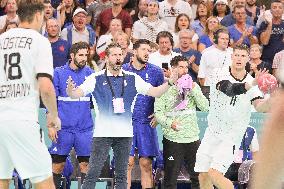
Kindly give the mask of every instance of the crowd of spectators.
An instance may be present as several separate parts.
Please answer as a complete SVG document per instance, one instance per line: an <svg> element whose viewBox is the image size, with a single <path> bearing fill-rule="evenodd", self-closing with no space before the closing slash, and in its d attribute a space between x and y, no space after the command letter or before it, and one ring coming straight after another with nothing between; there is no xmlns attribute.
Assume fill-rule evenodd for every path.
<svg viewBox="0 0 284 189"><path fill-rule="evenodd" d="M161 47L158 40L156 40L158 33L162 31L168 31L173 41L167 48L166 55L174 56L171 50L180 48L182 39L179 35L181 30L185 29L192 30L193 35L189 41L191 49L199 51L201 54L206 49L214 44L213 33L219 28L223 26L229 31L230 39L230 47L241 44L245 44L249 47L254 44L260 44L260 60L266 62L266 67L271 74L277 65L278 55L273 62L275 54L284 49L283 34L284 33L282 1L274 1L265 11L265 6L260 4L255 0L235 0L231 1L225 0L171 0L157 1L135 0L131 1L125 0L62 0L61 2L57 0L45 0L44 20L41 32L45 37L50 37L50 31L47 27L47 20L52 19L57 20L59 29L58 38L65 40L70 47L53 48L54 55L71 47L71 45L79 41L84 41L89 44L93 61L98 65L104 62L104 58L103 54L107 45L112 42L116 32L125 32L128 36L129 45L128 50L131 54L132 47L132 43L139 39L147 39L156 44L154 45ZM17 26L19 22L17 14L17 0L2 0L0 12L0 33ZM149 62L158 65L155 59L150 58ZM54 58L55 65L62 65L57 60ZM157 51L163 56L160 47ZM199 60L196 61L197 65L199 65ZM55 42L51 40L51 45ZM126 52L125 56L130 56ZM62 59L62 55L57 57Z"/></svg>
<svg viewBox="0 0 284 189"><path fill-rule="evenodd" d="M54 68L64 66L70 58L70 47L77 42L88 42L90 55L88 62L89 66L97 72L105 68L106 60L105 51L108 45L116 41L122 48L124 57L123 64L131 63L133 55L133 44L140 39L146 39L150 41L151 51L148 62L162 68L165 78L170 76L171 60L175 57L181 55L188 59L188 73L204 92L216 76L214 69L231 64L232 47L243 44L250 48L250 60L246 66L246 71L254 77L257 72L265 68L273 75L277 76L277 70L284 61L284 0L272 0L270 6L266 7L255 0L145 0L44 0L44 21L40 33L49 39L52 48ZM0 9L0 35L9 29L17 27L19 23L17 12L17 0L1 0Z"/></svg>

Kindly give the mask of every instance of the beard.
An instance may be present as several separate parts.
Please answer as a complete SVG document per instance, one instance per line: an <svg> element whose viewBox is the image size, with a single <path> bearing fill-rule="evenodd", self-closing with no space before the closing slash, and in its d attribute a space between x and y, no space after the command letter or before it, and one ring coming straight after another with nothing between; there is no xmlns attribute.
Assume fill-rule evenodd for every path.
<svg viewBox="0 0 284 189"><path fill-rule="evenodd" d="M79 62L75 60L74 59L74 64L79 68L77 69L81 69L84 68L87 62L88 61L83 61Z"/></svg>
<svg viewBox="0 0 284 189"><path fill-rule="evenodd" d="M138 62L142 64L146 64L148 60L149 56L145 56L146 60L147 61L143 60L140 56L137 56L137 58Z"/></svg>
<svg viewBox="0 0 284 189"><path fill-rule="evenodd" d="M120 65L114 65L113 68L114 71L119 71L120 70L122 66Z"/></svg>
<svg viewBox="0 0 284 189"><path fill-rule="evenodd" d="M118 60L112 65L112 69L115 71L119 71L120 70L122 66L122 62L119 60Z"/></svg>

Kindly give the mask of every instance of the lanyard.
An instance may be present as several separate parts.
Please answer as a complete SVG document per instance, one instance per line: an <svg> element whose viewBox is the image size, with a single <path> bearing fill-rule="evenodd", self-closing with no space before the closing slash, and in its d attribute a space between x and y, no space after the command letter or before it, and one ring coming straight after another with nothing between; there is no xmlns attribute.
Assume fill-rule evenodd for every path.
<svg viewBox="0 0 284 189"><path fill-rule="evenodd" d="M111 93L112 93L112 97L115 98L115 94L111 83L109 77L108 75L107 77L107 70L105 70L105 74L107 82L110 87ZM124 93L124 90L125 86L124 85L125 75L122 71L123 76L122 79L122 87L121 96L119 97L123 97Z"/></svg>

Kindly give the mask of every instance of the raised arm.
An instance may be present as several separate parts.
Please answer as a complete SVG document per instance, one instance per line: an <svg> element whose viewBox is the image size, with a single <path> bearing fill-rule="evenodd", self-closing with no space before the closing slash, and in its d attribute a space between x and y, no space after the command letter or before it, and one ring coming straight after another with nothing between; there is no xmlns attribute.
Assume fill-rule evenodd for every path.
<svg viewBox="0 0 284 189"><path fill-rule="evenodd" d="M263 113L267 112L271 109L271 105L270 98L266 99L257 99L252 102L252 103L254 106L256 111L259 112L263 112Z"/></svg>
<svg viewBox="0 0 284 189"><path fill-rule="evenodd" d="M171 78L165 83L157 87L150 87L146 94L149 96L155 97L159 97L166 92L169 88L171 86L177 81L178 77L178 70L176 69L172 69Z"/></svg>
<svg viewBox="0 0 284 189"><path fill-rule="evenodd" d="M260 40L261 44L266 45L269 43L270 38L272 31L272 22L268 22L267 28L260 34Z"/></svg>
<svg viewBox="0 0 284 189"><path fill-rule="evenodd" d="M168 90L171 85L173 85L173 81L172 83L169 79L169 81L157 87L152 87L148 90L147 94L148 96L157 97L161 97L162 95L163 94Z"/></svg>

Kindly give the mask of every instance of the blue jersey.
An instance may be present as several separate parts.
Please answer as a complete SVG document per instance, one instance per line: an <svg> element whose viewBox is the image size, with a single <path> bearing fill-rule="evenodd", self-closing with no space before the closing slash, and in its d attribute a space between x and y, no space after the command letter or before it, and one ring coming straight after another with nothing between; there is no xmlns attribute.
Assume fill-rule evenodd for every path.
<svg viewBox="0 0 284 189"><path fill-rule="evenodd" d="M84 68L77 70L71 70L68 62L65 66L59 67L54 70L54 77L53 81L56 93L58 105L58 111L62 124L62 129L72 131L85 131L93 129L93 123L91 111L91 95L84 96L78 99L72 99L67 95L66 90L68 77L71 76L73 80L77 86L83 83L86 77L90 75L94 72L90 67L86 66Z"/></svg>
<svg viewBox="0 0 284 189"><path fill-rule="evenodd" d="M51 43L53 59L53 66L54 68L62 66L68 61L70 47L67 41L59 38L56 42L52 43Z"/></svg>
<svg viewBox="0 0 284 189"><path fill-rule="evenodd" d="M150 96L138 94L135 103L132 117L133 121L141 123L146 123L144 124L150 123L151 119L147 117L154 113L154 104L155 98ZM145 65L144 69L138 70L137 70L129 63L123 65L123 69L137 74L138 75L145 81L155 87L160 85L164 83L164 78L163 71L159 67L149 63L145 64Z"/></svg>

